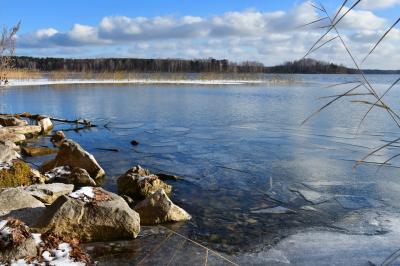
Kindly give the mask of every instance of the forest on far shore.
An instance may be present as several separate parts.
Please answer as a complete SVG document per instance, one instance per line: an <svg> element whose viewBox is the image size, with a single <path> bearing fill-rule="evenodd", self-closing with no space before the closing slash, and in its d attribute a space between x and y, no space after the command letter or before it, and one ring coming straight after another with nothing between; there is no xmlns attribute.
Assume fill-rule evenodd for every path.
<svg viewBox="0 0 400 266"><path fill-rule="evenodd" d="M289 62L274 66L265 66L261 63L254 61L247 61L240 63L231 62L227 60L207 59L195 59L191 60L179 59L150 59L128 58L109 58L87 59L46 58L20 56L13 58L15 68L34 71L41 71L45 72L54 71L81 72L92 72L97 73L126 71L144 73L242 73L282 73L305 74L354 74L358 72L354 69L348 68L344 66L311 59L305 59ZM365 70L364 72L368 74L399 74L400 70Z"/></svg>

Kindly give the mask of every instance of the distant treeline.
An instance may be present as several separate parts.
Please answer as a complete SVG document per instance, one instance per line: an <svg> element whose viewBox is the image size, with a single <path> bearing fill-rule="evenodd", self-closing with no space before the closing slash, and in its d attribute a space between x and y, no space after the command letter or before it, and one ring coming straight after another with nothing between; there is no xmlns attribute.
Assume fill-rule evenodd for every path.
<svg viewBox="0 0 400 266"><path fill-rule="evenodd" d="M317 74L321 73L334 74L352 74L357 72L353 69L344 66L311 59L304 59L291 62L287 62L281 65L270 67L266 67L261 63L253 61L248 61L240 63L231 62L227 60L207 59L196 59L192 60L174 59L149 59L127 58L108 58L86 59L43 58L21 56L14 59L16 69L23 69L37 71L44 71L93 72L97 73L108 72L130 72L153 73L161 72L168 73L292 73ZM377 74L389 73L393 74L400 73L400 71L367 70L367 73L379 73Z"/></svg>

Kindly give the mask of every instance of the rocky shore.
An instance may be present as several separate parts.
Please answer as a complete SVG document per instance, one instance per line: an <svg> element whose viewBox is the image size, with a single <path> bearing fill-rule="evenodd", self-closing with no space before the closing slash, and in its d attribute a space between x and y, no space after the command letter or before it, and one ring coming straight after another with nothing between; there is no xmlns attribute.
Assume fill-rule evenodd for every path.
<svg viewBox="0 0 400 266"><path fill-rule="evenodd" d="M131 168L117 179L118 195L105 190L99 186L101 178L107 174L94 157L73 140L66 138L62 131L53 132L53 123L50 117L25 114L21 115L0 115L0 265L91 265L96 264L80 249L80 243L88 243L96 241L127 240L136 238L140 232L140 226L190 220L191 216L184 210L173 203L169 197L174 189L162 180L169 177L156 175L138 165ZM37 169L23 161L23 156L40 156L54 154L54 158L44 163ZM54 147L39 147L29 146L26 140L43 136L50 136Z"/></svg>

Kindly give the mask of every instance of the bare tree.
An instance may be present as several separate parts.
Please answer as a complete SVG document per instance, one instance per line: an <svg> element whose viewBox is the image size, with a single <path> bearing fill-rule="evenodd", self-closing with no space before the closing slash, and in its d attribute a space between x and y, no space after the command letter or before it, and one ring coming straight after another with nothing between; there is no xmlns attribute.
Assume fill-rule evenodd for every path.
<svg viewBox="0 0 400 266"><path fill-rule="evenodd" d="M20 22L11 28L3 27L0 37L0 86L8 84L8 73L14 66L13 62L15 53L16 35L20 27Z"/></svg>

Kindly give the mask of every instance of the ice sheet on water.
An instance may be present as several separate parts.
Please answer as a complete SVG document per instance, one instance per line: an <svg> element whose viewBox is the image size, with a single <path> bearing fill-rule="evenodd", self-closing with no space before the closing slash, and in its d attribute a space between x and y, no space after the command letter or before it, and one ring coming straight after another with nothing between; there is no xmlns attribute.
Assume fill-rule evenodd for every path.
<svg viewBox="0 0 400 266"><path fill-rule="evenodd" d="M346 209L358 209L365 208L378 207L379 203L376 201L365 197L348 195L336 195L335 198L342 207Z"/></svg>
<svg viewBox="0 0 400 266"><path fill-rule="evenodd" d="M294 213L296 212L292 210L281 206L275 206L277 207L269 208L268 208L256 210L251 211L251 213L258 214L283 214L290 213Z"/></svg>
<svg viewBox="0 0 400 266"><path fill-rule="evenodd" d="M295 265L352 265L356 266L360 265L371 265L369 262L373 263L372 265L380 265L392 254L397 250L400 245L399 217L392 217L388 216L383 218L393 224L392 231L382 235L361 235L347 234L329 231L320 231L314 230L295 234L279 242L274 248L282 252L282 255L286 257L289 261ZM264 253L257 253L263 257L271 257L275 251L268 251ZM279 265L284 265L284 263L280 263Z"/></svg>

